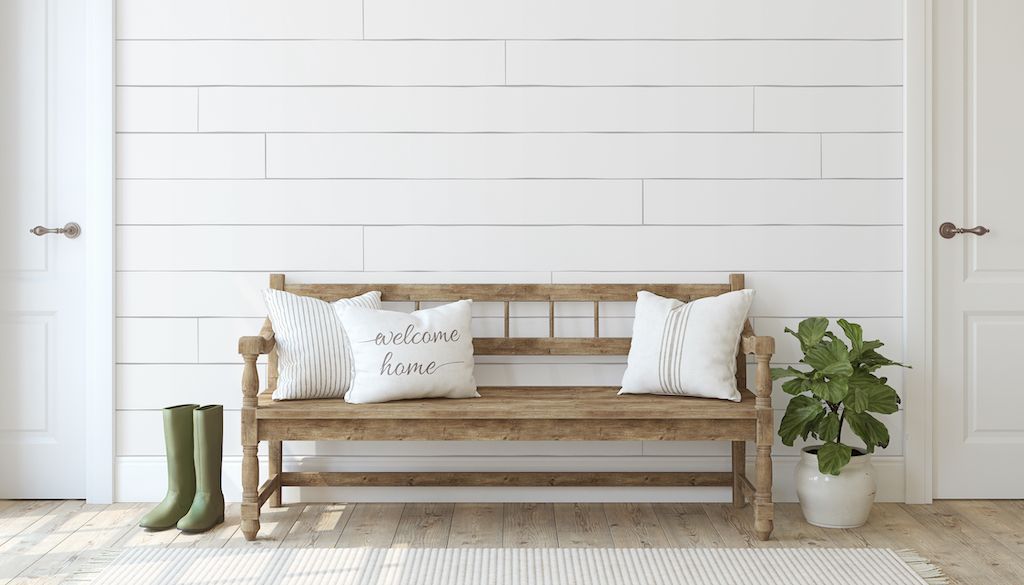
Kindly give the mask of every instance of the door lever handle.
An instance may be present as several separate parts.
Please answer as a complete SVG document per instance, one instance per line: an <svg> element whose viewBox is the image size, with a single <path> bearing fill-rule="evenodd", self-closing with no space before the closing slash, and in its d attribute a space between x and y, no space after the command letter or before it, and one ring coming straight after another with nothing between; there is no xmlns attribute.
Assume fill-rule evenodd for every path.
<svg viewBox="0 0 1024 585"><path fill-rule="evenodd" d="M70 222L61 227L55 228L47 228L43 226L36 226L29 231L36 236L42 236L48 234L61 234L70 239L76 239L81 233L81 228L78 223Z"/></svg>
<svg viewBox="0 0 1024 585"><path fill-rule="evenodd" d="M967 233L973 234L978 236L982 236L992 231L984 226L978 226L971 228L958 228L953 222L944 222L939 227L939 232L940 236L946 239L953 238L955 235Z"/></svg>

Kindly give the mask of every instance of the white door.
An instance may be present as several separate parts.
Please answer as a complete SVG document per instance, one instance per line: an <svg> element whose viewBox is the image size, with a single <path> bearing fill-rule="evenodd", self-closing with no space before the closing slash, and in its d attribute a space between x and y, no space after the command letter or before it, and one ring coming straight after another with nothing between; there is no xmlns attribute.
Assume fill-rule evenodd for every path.
<svg viewBox="0 0 1024 585"><path fill-rule="evenodd" d="M934 3L933 175L934 201L934 308L935 496L939 498L1024 498L1024 385L1020 371L1024 361L1024 3L1020 0L942 0ZM981 226L991 232L956 234L947 239L938 234L941 223L950 222L960 229Z"/></svg>
<svg viewBox="0 0 1024 585"><path fill-rule="evenodd" d="M0 498L81 498L85 496L84 295L84 251L90 228L83 224L81 236L73 240L61 234L33 235L29 230L37 225L53 228L84 218L85 125L84 2L73 0L0 0L0 241L0 278L0 422Z"/></svg>

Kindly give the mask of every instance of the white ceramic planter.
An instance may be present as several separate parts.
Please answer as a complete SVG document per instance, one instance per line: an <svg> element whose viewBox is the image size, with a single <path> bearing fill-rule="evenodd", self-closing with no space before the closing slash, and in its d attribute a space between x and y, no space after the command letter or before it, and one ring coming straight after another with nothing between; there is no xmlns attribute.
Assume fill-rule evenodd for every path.
<svg viewBox="0 0 1024 585"><path fill-rule="evenodd" d="M876 493L876 483L870 455L856 450L854 455L838 476L822 473L818 469L817 455L809 451L816 450L817 446L802 448L800 461L795 471L795 486L804 517L810 524L828 528L851 528L863 525L867 521Z"/></svg>

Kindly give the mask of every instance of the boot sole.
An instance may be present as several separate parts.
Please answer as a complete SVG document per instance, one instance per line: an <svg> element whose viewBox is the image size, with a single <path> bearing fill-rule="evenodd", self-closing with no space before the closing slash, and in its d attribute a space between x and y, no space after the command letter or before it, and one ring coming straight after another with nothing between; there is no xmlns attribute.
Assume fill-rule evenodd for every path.
<svg viewBox="0 0 1024 585"><path fill-rule="evenodd" d="M182 533L193 534L203 533L212 529L218 525L224 523L224 517L222 514L210 527L203 529L179 529Z"/></svg>
<svg viewBox="0 0 1024 585"><path fill-rule="evenodd" d="M155 526L146 526L140 524L139 527L149 532L159 532L169 530L177 526L173 524L168 526L159 527Z"/></svg>

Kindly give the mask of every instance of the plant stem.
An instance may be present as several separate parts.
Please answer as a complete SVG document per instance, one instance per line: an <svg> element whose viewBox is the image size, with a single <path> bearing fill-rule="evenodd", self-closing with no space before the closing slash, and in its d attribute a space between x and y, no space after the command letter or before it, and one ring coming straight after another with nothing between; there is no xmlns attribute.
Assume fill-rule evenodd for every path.
<svg viewBox="0 0 1024 585"><path fill-rule="evenodd" d="M841 444L841 437L845 415L845 407L839 417L839 428L836 441L839 444Z"/></svg>

